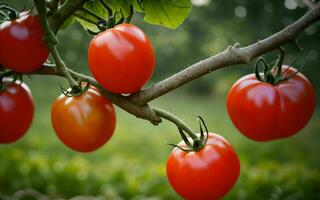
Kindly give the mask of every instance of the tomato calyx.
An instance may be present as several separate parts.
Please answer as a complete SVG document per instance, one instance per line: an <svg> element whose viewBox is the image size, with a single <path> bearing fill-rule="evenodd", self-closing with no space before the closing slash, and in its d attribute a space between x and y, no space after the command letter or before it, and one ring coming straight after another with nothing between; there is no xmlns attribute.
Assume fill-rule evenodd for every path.
<svg viewBox="0 0 320 200"><path fill-rule="evenodd" d="M144 11L143 2L143 0L137 0L137 3L140 9Z"/></svg>
<svg viewBox="0 0 320 200"><path fill-rule="evenodd" d="M67 89L63 88L63 87L60 83L59 86L61 91L63 95L65 95L67 97L73 97L80 96L90 88L90 84L89 82L85 80L81 80L78 85L74 86L70 87L72 88Z"/></svg>
<svg viewBox="0 0 320 200"><path fill-rule="evenodd" d="M18 80L20 81L20 85L23 81L22 80L22 74L15 72L11 70L7 70L0 73L0 92L4 91L5 90L13 84ZM8 79L7 78L5 83L3 82L4 78L12 76L12 78Z"/></svg>
<svg viewBox="0 0 320 200"><path fill-rule="evenodd" d="M283 70L283 63L285 54L285 50L281 48L279 48L279 58L276 63L273 67L270 67L263 57L258 58L255 65L254 72L256 77L258 81L269 83L273 85L276 85L291 78L301 71L302 68L300 68L295 72L292 74L288 76L284 76L283 73L287 70ZM260 75L259 69L260 63L262 63L263 69L263 76Z"/></svg>
<svg viewBox="0 0 320 200"><path fill-rule="evenodd" d="M17 19L19 16L19 12L17 11L13 8L9 6L5 3L1 3L0 6L0 23L6 21L11 21Z"/></svg>
<svg viewBox="0 0 320 200"><path fill-rule="evenodd" d="M200 134L199 138L196 134L187 132L186 133L184 131L182 128L178 127L178 128L180 135L187 147L186 148L175 144L168 144L171 146L176 147L185 152L190 152L194 151L196 152L201 150L206 144L209 136L209 132L207 127L202 117L201 116L197 116L199 123ZM189 139L186 135L186 134L187 133L190 136ZM205 130L204 132L203 127L203 125Z"/></svg>
<svg viewBox="0 0 320 200"><path fill-rule="evenodd" d="M87 32L91 35L97 35L102 32L108 29L112 28L117 25L122 24L124 21L124 16L122 12L117 11L114 15L109 16L107 20L101 19L96 23L95 24L99 31L96 31L96 32L89 29L87 29ZM120 20L116 21L115 20L116 16L119 12L121 15L121 16Z"/></svg>
<svg viewBox="0 0 320 200"><path fill-rule="evenodd" d="M134 13L133 5L131 3L129 16L125 17L122 11L122 9L120 9L120 11L113 12L113 10L106 4L104 0L99 0L99 2L104 8L107 11L108 15L107 19L105 19L96 14L90 10L84 7L81 8L79 12L74 14L74 16L78 18L96 26L96 28L100 31L95 31L88 29L87 30L88 34L92 35L96 35L108 29L112 28L117 25L124 23L129 23ZM83 13L90 15L92 18L87 18L80 14ZM117 20L116 20L118 17L119 14L121 19Z"/></svg>

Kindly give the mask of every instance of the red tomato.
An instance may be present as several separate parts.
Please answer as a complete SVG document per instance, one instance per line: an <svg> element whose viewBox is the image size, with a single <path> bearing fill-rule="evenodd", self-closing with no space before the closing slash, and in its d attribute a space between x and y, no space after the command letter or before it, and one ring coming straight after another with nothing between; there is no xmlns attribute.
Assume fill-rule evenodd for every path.
<svg viewBox="0 0 320 200"><path fill-rule="evenodd" d="M227 99L227 107L230 118L239 131L249 138L258 141L266 141L281 138L288 137L295 134L305 126L311 117L314 111L316 102L315 97L315 93L312 86L305 76L299 73L289 79L274 85L257 80L254 74L250 74L239 79L232 87L229 92ZM289 76L296 72L294 68L283 66L284 76Z"/></svg>
<svg viewBox="0 0 320 200"><path fill-rule="evenodd" d="M34 105L30 90L26 84L17 82L10 85L11 81L6 80L2 83L7 87L4 91L0 92L0 143L10 143L14 142L22 137L26 133L30 126L32 122L34 110Z"/></svg>
<svg viewBox="0 0 320 200"><path fill-rule="evenodd" d="M5 22L0 25L0 58L1 64L8 68L21 73L28 73L39 69L48 57L49 53L48 49L44 41L44 34L41 27L40 21L38 16L34 16L30 15L26 12L22 12L17 20L9 21Z"/></svg>
<svg viewBox="0 0 320 200"><path fill-rule="evenodd" d="M94 37L91 42L88 49L88 58L90 69L95 79L107 90L113 93L124 94L138 92L142 87L150 78L153 72L155 63L155 57L151 42L142 30L131 24L121 24L113 28L107 30Z"/></svg>
<svg viewBox="0 0 320 200"><path fill-rule="evenodd" d="M116 118L115 117L115 111L112 103L95 88L92 86L80 96L71 97L67 97L62 94L53 104L51 114L52 125L57 135L62 142L69 147L74 150L82 152L91 152L101 147L112 137L115 127Z"/></svg>
<svg viewBox="0 0 320 200"><path fill-rule="evenodd" d="M221 136L213 133L209 133L208 141L204 147L199 152L185 152L177 148L174 148L168 159L166 168L167 172L167 176L171 185L177 193L179 193L184 198L190 200L213 200L220 199L229 192L235 183L240 173L240 163L235 151L233 149L231 145ZM181 141L178 146L186 148L184 141Z"/></svg>

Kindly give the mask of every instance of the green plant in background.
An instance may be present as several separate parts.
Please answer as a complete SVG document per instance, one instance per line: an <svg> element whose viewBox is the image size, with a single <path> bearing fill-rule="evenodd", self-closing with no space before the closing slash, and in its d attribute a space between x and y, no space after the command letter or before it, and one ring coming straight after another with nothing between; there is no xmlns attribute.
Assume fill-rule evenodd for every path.
<svg viewBox="0 0 320 200"><path fill-rule="evenodd" d="M52 135L46 135L52 131L48 127L49 115L47 109L57 94L55 90L51 95L36 94L36 106L42 98L45 103L36 117L41 123L32 129L35 134L26 139L24 143L18 143L14 148L4 147L0 154L7 155L1 161L0 192L4 194L0 198L17 198L22 195L40 196L44 194L50 198L69 197L80 195L96 196L102 199L173 199L178 198L169 187L165 179L164 162L168 152L163 152L163 145L158 141L173 141L172 133L177 131L172 127L157 134L152 125L142 129L145 124L119 111L120 115L116 131L127 135L115 135L106 147L107 151L98 150L94 155L78 155L62 149L60 145L55 143ZM98 82L92 78L68 69L57 49L56 33L62 28L67 28L77 20L92 35L118 24L131 21L134 12L141 12L145 22L175 28L181 24L191 11L191 1L162 1L156 2L146 1L50 1L46 3L42 1L35 1L45 35L45 40L51 53L55 65L46 63L38 70L24 71L19 72L46 75L58 75L67 78L72 90L62 92L71 98L89 94L83 82L94 86L114 103L124 110L140 118L148 120L154 124L159 124L162 118L167 119L193 138L193 131L182 121L174 116L167 118L168 113L148 105L148 102L186 83L207 73L232 64L247 63L256 57L294 40L299 33L319 18L319 5L310 1L311 10L295 24L260 42L242 48L237 44L227 49L222 53L195 64L173 76L135 94L128 96L111 93L96 76L111 71L93 73ZM155 103L159 106L180 113L176 103L181 102L181 116L193 105L194 114L207 113L208 106L216 109L205 117L208 124L226 137L234 144L242 162L242 174L234 189L226 198L246 199L251 198L260 199L269 198L274 199L285 198L318 198L316 187L319 177L319 172L316 168L318 161L312 161L301 165L304 159L311 160L295 148L279 153L279 147L292 143L295 147L300 145L299 150L307 152L310 156L318 153L317 142L307 137L261 145L254 144L232 135L234 131L230 124L225 125L226 113L221 108L225 100L219 96L216 101L192 98L186 102L189 97L174 96ZM55 83L54 79L34 78L29 84L35 84L34 89L44 87L42 82ZM235 16L245 16L245 6L239 6L235 8ZM3 4L3 21L7 17L12 17L12 12ZM314 133L318 128L312 120L305 132ZM1 61L4 67L10 68L10 63L6 64L5 60L10 57L3 52ZM3 75L19 75L18 73L2 68ZM303 179L288 176L293 172L305 178ZM74 30L75 38L82 38L81 33ZM78 57L75 53L67 53L67 58ZM297 190L298 181L303 181L303 188ZM276 174L278 178L271 181L270 173ZM182 41L192 41L185 33ZM200 147L204 146L206 140L201 139ZM282 161L295 162L286 166ZM248 158L252 151L255 147L256 153ZM0 43L5 45L8 40L4 39ZM57 152L57 155L50 157L51 152ZM125 56L126 50L118 50ZM36 190L21 190L32 187ZM220 128L212 125L223 124ZM276 170L280 165L284 170ZM285 0L285 6L291 6ZM112 47L112 40L107 42ZM189 53L185 50L182 55ZM131 65L137 61L130 61ZM196 147L195 151L202 150ZM194 138L194 144L198 140ZM264 161L261 157L266 157Z"/></svg>

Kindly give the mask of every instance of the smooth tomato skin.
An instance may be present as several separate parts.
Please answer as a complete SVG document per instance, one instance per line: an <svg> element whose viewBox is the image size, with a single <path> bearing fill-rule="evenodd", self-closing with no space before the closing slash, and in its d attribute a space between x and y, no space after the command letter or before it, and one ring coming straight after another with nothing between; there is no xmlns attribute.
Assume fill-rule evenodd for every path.
<svg viewBox="0 0 320 200"><path fill-rule="evenodd" d="M51 116L52 125L59 139L67 146L76 151L83 152L91 152L101 147L112 137L115 127L116 120L115 111L112 103L95 88L92 86L80 96L72 97L67 97L62 94L52 105Z"/></svg>
<svg viewBox="0 0 320 200"><path fill-rule="evenodd" d="M287 81L284 81L274 86L268 83L258 81L253 73L241 78L233 85L228 94L227 99L227 110L232 121L239 131L249 138L256 141L268 141L288 137L294 135L304 127L310 119L315 109L316 102L314 89L306 77L303 74L299 73ZM285 66L283 67L285 76L295 73L297 69Z"/></svg>
<svg viewBox="0 0 320 200"><path fill-rule="evenodd" d="M25 135L30 126L32 122L34 111L34 104L32 96L30 90L26 84L17 82L10 85L9 81L4 81L3 84L8 86L4 91L0 92L0 144L7 144L12 143L16 141Z"/></svg>
<svg viewBox="0 0 320 200"><path fill-rule="evenodd" d="M150 41L144 32L136 26L131 24L121 24L105 31L94 37L90 43L88 50L88 60L91 72L96 80L107 90L113 93L124 94L133 93L139 91L148 80L150 79L154 69L155 61L155 57L152 45Z"/></svg>
<svg viewBox="0 0 320 200"><path fill-rule="evenodd" d="M184 198L188 200L213 200L220 199L230 191L238 178L240 173L240 163L237 155L230 144L221 136L214 133L209 133L209 137L207 143L204 148L197 152L185 152L175 147L168 158L166 167L167 175L169 181L174 190ZM186 146L182 140L178 145L182 147Z"/></svg>
<svg viewBox="0 0 320 200"><path fill-rule="evenodd" d="M22 12L17 20L9 21L5 22L0 25L0 60L1 64L8 68L21 73L28 73L39 69L48 57L49 51L43 39L44 38L44 34L42 30L39 17L31 15L26 12Z"/></svg>

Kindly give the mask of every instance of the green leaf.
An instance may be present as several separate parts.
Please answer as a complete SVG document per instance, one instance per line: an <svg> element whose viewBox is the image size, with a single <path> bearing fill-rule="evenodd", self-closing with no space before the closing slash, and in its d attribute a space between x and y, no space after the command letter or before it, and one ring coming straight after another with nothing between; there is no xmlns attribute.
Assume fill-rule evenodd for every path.
<svg viewBox="0 0 320 200"><path fill-rule="evenodd" d="M122 15L120 14L122 13L124 17L128 17L130 14L130 7L133 3L135 11L139 12L144 13L144 22L152 24L161 25L173 29L177 28L189 15L191 11L191 0L144 0L142 4L139 7L138 0L103 0L112 10L112 14L115 15L116 13L116 21L120 19ZM78 10L74 16L75 20L79 22L85 29L89 29L96 32L100 30L98 28L95 24L100 20L88 13L82 10ZM95 14L104 19L107 20L109 16L107 11L99 0L94 0L86 3L84 7ZM80 18L85 18L89 20L86 20Z"/></svg>
<svg viewBox="0 0 320 200"><path fill-rule="evenodd" d="M155 24L164 26L170 28L175 29L180 25L182 24L184 20L188 17L191 11L192 5L190 0L144 0L143 2L143 6L145 14L144 21L151 24Z"/></svg>
<svg viewBox="0 0 320 200"><path fill-rule="evenodd" d="M120 19L122 15L121 16L121 12L125 17L129 16L130 12L130 6L132 2L132 0L104 0L105 3L111 8L113 12L112 15L116 14L116 21ZM99 0L94 0L87 3L86 3L84 7L97 15L102 18L106 20L108 19L108 12L104 7ZM81 17L76 17L76 19L85 29L89 29L93 31L99 31L99 30L96 25L80 18ZM92 21L96 23L100 20L91 15L86 12L80 10L76 12L76 15L83 17Z"/></svg>
<svg viewBox="0 0 320 200"><path fill-rule="evenodd" d="M121 12L123 13L124 17L128 17L130 14L130 7L132 3L132 0L105 0L105 1L109 6L109 7L113 9L112 10L116 12L116 11Z"/></svg>
<svg viewBox="0 0 320 200"><path fill-rule="evenodd" d="M74 17L72 16L70 16L67 20L66 19L62 25L61 24L60 30L64 30L65 29L69 26L75 23L76 21Z"/></svg>
<svg viewBox="0 0 320 200"><path fill-rule="evenodd" d="M91 1L85 4L84 7L94 13L100 17L104 19L107 19L108 17L108 13L101 4L98 0L93 0L95 1ZM99 31L99 30L96 25L80 18L81 17L75 17L78 22L85 28L83 29L89 29L93 31ZM76 12L76 15L79 15L93 22L98 23L99 20L97 19L93 16L81 10Z"/></svg>
<svg viewBox="0 0 320 200"><path fill-rule="evenodd" d="M138 3L138 0L134 0L132 3L134 7L134 9L136 12L143 13L144 12L143 7L143 6Z"/></svg>

